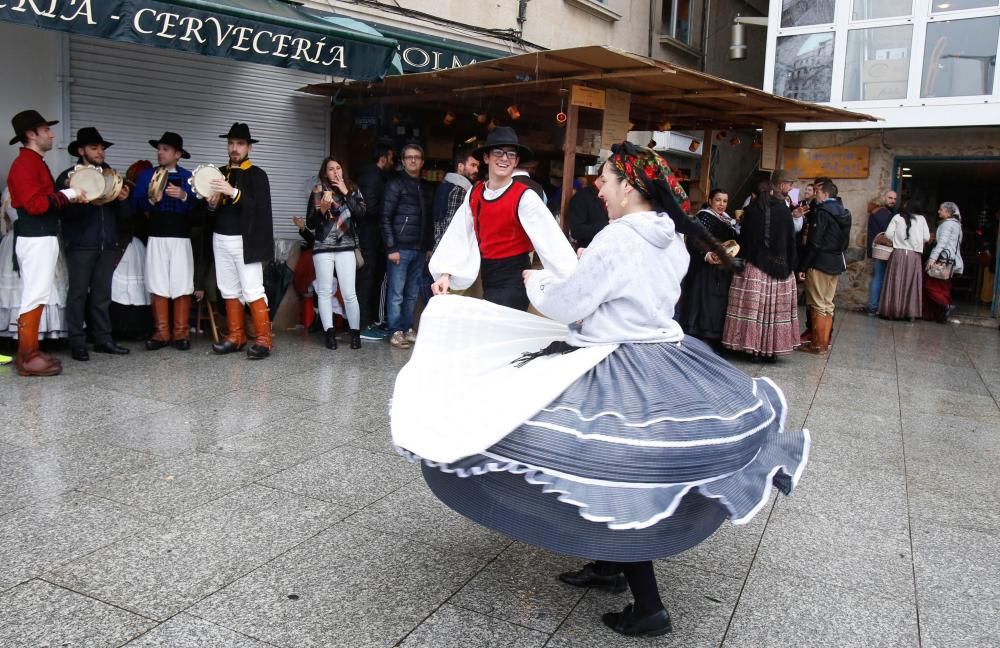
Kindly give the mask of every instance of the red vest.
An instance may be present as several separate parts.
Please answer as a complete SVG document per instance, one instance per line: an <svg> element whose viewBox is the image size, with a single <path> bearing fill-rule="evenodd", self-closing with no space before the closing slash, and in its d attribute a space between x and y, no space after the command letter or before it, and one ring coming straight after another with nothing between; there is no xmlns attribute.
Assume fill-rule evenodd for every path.
<svg viewBox="0 0 1000 648"><path fill-rule="evenodd" d="M470 203L475 231L479 244L482 259L498 260L525 254L533 251L533 246L518 217L518 209L521 198L530 188L519 182L513 182L503 194L494 200L489 200L484 197L485 183L479 183L471 190Z"/></svg>

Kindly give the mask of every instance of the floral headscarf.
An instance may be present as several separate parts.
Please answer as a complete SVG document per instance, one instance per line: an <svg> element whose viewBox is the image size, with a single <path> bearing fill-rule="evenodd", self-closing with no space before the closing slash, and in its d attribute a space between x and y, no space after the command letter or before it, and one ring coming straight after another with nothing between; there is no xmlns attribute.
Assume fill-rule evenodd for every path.
<svg viewBox="0 0 1000 648"><path fill-rule="evenodd" d="M652 149L635 145L629 142L623 142L612 147L613 154L609 160L634 188L638 190L647 200L654 201L657 195L652 184L658 180L664 182L668 185L677 203L685 213L690 213L691 207L689 198L666 161Z"/></svg>

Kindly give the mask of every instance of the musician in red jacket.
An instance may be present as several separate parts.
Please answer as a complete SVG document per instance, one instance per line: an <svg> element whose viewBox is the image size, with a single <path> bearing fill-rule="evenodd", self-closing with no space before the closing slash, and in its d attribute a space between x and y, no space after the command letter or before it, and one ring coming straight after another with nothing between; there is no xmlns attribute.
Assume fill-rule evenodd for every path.
<svg viewBox="0 0 1000 648"><path fill-rule="evenodd" d="M485 300L520 310L526 310L529 303L522 275L523 271L531 267L531 252L538 253L544 266L560 276L567 276L575 268L576 256L553 216L539 196L526 185L515 181L512 176L518 165L531 157L531 150L519 144L515 131L509 127L499 127L490 133L484 146L473 152L482 157L489 170L488 180L474 186L452 220L430 261L429 268L436 281L431 288L435 295L448 293L449 288L463 290L472 285L481 272Z"/></svg>

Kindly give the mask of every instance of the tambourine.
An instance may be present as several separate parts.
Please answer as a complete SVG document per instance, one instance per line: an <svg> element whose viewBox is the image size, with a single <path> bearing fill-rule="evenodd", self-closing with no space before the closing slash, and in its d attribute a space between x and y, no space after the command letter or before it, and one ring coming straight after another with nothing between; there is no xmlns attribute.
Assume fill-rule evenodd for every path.
<svg viewBox="0 0 1000 648"><path fill-rule="evenodd" d="M217 192L212 187L213 180L225 180L225 177L218 167L211 164L204 164L198 166L193 172L191 177L188 182L196 195L206 200L212 198Z"/></svg>
<svg viewBox="0 0 1000 648"><path fill-rule="evenodd" d="M740 250L740 245L734 240L728 240L722 243L722 245L730 257L736 257Z"/></svg>
<svg viewBox="0 0 1000 648"><path fill-rule="evenodd" d="M166 168L161 166L156 169L153 174L150 181L148 191L148 199L151 204L156 204L161 200L168 181L169 174Z"/></svg>
<svg viewBox="0 0 1000 648"><path fill-rule="evenodd" d="M125 181L124 177L112 168L105 168L102 173L104 179L105 185L104 189L100 197L96 200L92 201L94 205L104 205L116 200L124 185Z"/></svg>
<svg viewBox="0 0 1000 648"><path fill-rule="evenodd" d="M100 199L103 195L106 189L106 183L102 168L89 165L76 165L73 170L69 172L68 181L69 187L78 193L83 193L87 198L88 202L94 202Z"/></svg>

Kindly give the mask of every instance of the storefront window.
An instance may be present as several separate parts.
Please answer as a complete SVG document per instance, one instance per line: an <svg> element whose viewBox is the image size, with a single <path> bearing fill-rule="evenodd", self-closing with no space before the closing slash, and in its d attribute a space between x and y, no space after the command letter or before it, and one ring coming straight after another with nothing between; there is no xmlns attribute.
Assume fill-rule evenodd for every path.
<svg viewBox="0 0 1000 648"><path fill-rule="evenodd" d="M932 23L927 26L921 85L921 97L944 97L986 95L992 94L997 52L997 41L1000 34L1000 16L961 20L956 20Z"/></svg>
<svg viewBox="0 0 1000 648"><path fill-rule="evenodd" d="M911 55L912 25L851 30L848 35L845 77L842 97L844 101L864 101L906 98L907 94L908 73Z"/></svg>
<svg viewBox="0 0 1000 648"><path fill-rule="evenodd" d="M782 0L781 27L786 28L832 23L834 18L835 0Z"/></svg>
<svg viewBox="0 0 1000 648"><path fill-rule="evenodd" d="M998 7L998 0L933 0L931 10L932 13L940 13L958 11L979 8Z"/></svg>
<svg viewBox="0 0 1000 648"><path fill-rule="evenodd" d="M913 0L854 0L853 4L852 19L856 21L863 20L878 19L911 15Z"/></svg>
<svg viewBox="0 0 1000 648"><path fill-rule="evenodd" d="M830 33L823 33L782 37L778 39L777 46L774 85L774 93L785 97L814 102L829 102L831 97L834 35Z"/></svg>

